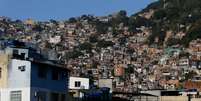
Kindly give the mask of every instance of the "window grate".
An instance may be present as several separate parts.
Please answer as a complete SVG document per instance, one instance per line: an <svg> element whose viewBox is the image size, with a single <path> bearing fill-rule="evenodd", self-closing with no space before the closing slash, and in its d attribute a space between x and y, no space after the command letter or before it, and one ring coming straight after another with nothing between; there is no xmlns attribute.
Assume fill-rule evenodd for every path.
<svg viewBox="0 0 201 101"><path fill-rule="evenodd" d="M22 91L11 91L10 96L10 101L22 101L22 96L20 95L22 95L21 92Z"/></svg>

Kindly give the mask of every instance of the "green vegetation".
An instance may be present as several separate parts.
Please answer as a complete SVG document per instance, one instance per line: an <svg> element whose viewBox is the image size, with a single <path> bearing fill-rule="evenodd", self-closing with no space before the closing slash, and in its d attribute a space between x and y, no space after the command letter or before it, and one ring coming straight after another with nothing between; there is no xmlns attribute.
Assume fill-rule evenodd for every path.
<svg viewBox="0 0 201 101"><path fill-rule="evenodd" d="M155 9L155 12L152 18L150 19L153 24L152 25L152 34L149 39L149 44L152 44L155 38L158 37L160 39L158 44L164 43L163 42L164 33L161 32L161 28L165 33L168 30L173 30L174 33L176 33L180 31L183 31L187 33L187 35L183 38L181 42L178 42L181 40L172 39L168 40L167 46L168 45L181 44L185 46L188 46L189 42L198 38L201 38L200 32L201 32L200 22L201 18L201 12L200 14L201 8L201 1L199 0L166 0L164 3L164 0L160 0L154 3L153 3L144 10L142 11L147 11L150 9ZM186 27L181 28L180 25L184 25ZM191 26L190 29L187 29L187 26Z"/></svg>
<svg viewBox="0 0 201 101"><path fill-rule="evenodd" d="M95 35L91 35L89 38L89 40L91 43L95 43L98 42L98 35L96 33Z"/></svg>
<svg viewBox="0 0 201 101"><path fill-rule="evenodd" d="M100 40L99 42L98 40L97 47L102 48L106 48L110 46L113 46L114 44L114 43L110 41Z"/></svg>
<svg viewBox="0 0 201 101"><path fill-rule="evenodd" d="M87 42L80 44L78 47L79 50L86 50L86 52L91 53L92 47L93 47L91 43Z"/></svg>
<svg viewBox="0 0 201 101"><path fill-rule="evenodd" d="M76 23L77 22L76 18L72 17L70 18L69 18L68 22L71 23Z"/></svg>
<svg viewBox="0 0 201 101"><path fill-rule="evenodd" d="M170 46L174 45L181 44L181 40L173 38L171 38L167 40L167 45Z"/></svg>
<svg viewBox="0 0 201 101"><path fill-rule="evenodd" d="M73 17L64 22L65 24L69 23L73 23L77 25L77 28L83 28L85 21L91 25L96 30L96 34L89 37L89 43L85 43L79 46L80 50L91 50L92 46L88 44L90 43L94 45L97 44L96 47L106 47L111 46L115 43L110 42L106 42L102 40L99 40L99 34L106 34L109 32L111 32L114 38L122 35L124 31L124 28L128 28L128 31L131 33L130 36L142 31L138 29L143 26L151 30L151 34L147 41L149 45L155 44L156 45L164 45L164 40L166 36L166 32L170 30L175 34L182 31L187 34L182 39L178 39L174 37L167 40L166 46L169 46L179 44L188 47L188 45L191 41L201 37L201 0L159 0L152 3L140 12L137 13L130 16L128 16L126 11L122 10L117 13L110 15L102 17L95 17L91 15L83 15L80 17ZM12 20L4 21L0 21L0 26L4 28L5 31L0 33L5 34L10 34L14 39L14 33L19 32L23 32L30 27L25 27L21 20L11 21ZM52 28L42 23L39 22L31 27L33 32L46 33ZM155 11L153 15L150 19L145 18L139 14L147 13L151 10ZM123 45L127 40L127 36L119 39L121 45ZM52 27L58 26L59 22L51 19L50 21L54 26ZM9 23L12 23L16 29L16 30L9 29ZM160 40L156 43L154 42L157 37ZM5 35L6 37L1 39L6 39L9 35ZM39 37L35 39L38 41ZM47 45L50 47L52 45ZM103 18L103 20L100 19ZM57 34L59 33L54 33Z"/></svg>
<svg viewBox="0 0 201 101"><path fill-rule="evenodd" d="M189 42L190 42L195 39L200 38L201 38L201 20L198 21L193 25L192 26L189 30L186 36L183 38L182 43L186 46L188 46Z"/></svg>
<svg viewBox="0 0 201 101"><path fill-rule="evenodd" d="M32 29L34 31L42 32L40 31L44 30L41 26L40 24L36 24Z"/></svg>
<svg viewBox="0 0 201 101"><path fill-rule="evenodd" d="M197 73L193 71L188 72L190 73L185 74L185 80L187 80L192 79L195 75L196 77Z"/></svg>
<svg viewBox="0 0 201 101"><path fill-rule="evenodd" d="M74 51L66 53L66 59L73 59L78 58L78 57L83 55L83 53L77 50L74 50Z"/></svg>

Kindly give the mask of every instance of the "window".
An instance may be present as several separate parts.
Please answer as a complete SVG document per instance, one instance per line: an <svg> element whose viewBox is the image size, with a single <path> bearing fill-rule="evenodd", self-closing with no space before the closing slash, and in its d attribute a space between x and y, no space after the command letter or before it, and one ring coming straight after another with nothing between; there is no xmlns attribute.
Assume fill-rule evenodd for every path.
<svg viewBox="0 0 201 101"><path fill-rule="evenodd" d="M48 68L44 67L39 66L38 69L38 77L44 79L48 78L47 77L47 69Z"/></svg>
<svg viewBox="0 0 201 101"><path fill-rule="evenodd" d="M25 58L26 53L25 55L25 53L21 53L21 56L24 60Z"/></svg>
<svg viewBox="0 0 201 101"><path fill-rule="evenodd" d="M10 96L10 101L22 101L22 98L21 91L11 91Z"/></svg>
<svg viewBox="0 0 201 101"><path fill-rule="evenodd" d="M18 50L16 49L14 49L13 52L13 57L15 58L19 58Z"/></svg>
<svg viewBox="0 0 201 101"><path fill-rule="evenodd" d="M81 82L79 81L75 81L75 87L80 87L81 86Z"/></svg>
<svg viewBox="0 0 201 101"><path fill-rule="evenodd" d="M19 66L18 69L19 70L23 72L24 70L25 72L25 67L27 66Z"/></svg>
<svg viewBox="0 0 201 101"><path fill-rule="evenodd" d="M18 54L18 50L17 49L13 49L13 54Z"/></svg>
<svg viewBox="0 0 201 101"><path fill-rule="evenodd" d="M59 71L57 70L52 70L52 80L59 80Z"/></svg>
<svg viewBox="0 0 201 101"><path fill-rule="evenodd" d="M59 101L59 94L57 93L51 93L51 101Z"/></svg>

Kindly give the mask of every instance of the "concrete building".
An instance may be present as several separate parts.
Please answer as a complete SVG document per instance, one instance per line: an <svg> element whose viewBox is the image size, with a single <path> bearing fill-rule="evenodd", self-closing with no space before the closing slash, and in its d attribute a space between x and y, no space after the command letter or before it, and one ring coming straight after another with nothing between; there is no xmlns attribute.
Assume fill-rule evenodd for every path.
<svg viewBox="0 0 201 101"><path fill-rule="evenodd" d="M98 87L103 88L101 87L105 87L110 88L110 93L112 93L113 89L112 79L99 79L98 83Z"/></svg>
<svg viewBox="0 0 201 101"><path fill-rule="evenodd" d="M114 70L114 75L118 77L122 76L126 73L125 72L124 68L120 65L119 65L115 67Z"/></svg>
<svg viewBox="0 0 201 101"><path fill-rule="evenodd" d="M57 44L60 42L61 42L61 36L53 36L55 37L50 37L49 40L50 43Z"/></svg>
<svg viewBox="0 0 201 101"><path fill-rule="evenodd" d="M33 59L35 58L28 57L29 55L29 51L28 49L24 49L22 50L27 50L22 53L19 52L23 49L13 48L15 49L9 49L9 52L5 52L5 54L1 55L0 56L0 76L1 74L0 81L0 101L66 101L67 97L68 87L68 80L69 70L65 68L61 65L50 62L52 61L37 60Z"/></svg>
<svg viewBox="0 0 201 101"><path fill-rule="evenodd" d="M73 77L70 77L69 82L70 80L69 85L69 89L89 89L89 78Z"/></svg>
<svg viewBox="0 0 201 101"><path fill-rule="evenodd" d="M69 90L71 91L69 91L71 95L75 98L81 98L85 95L81 92L84 90L89 90L89 78L74 77L70 77L69 82L70 80L69 85Z"/></svg>

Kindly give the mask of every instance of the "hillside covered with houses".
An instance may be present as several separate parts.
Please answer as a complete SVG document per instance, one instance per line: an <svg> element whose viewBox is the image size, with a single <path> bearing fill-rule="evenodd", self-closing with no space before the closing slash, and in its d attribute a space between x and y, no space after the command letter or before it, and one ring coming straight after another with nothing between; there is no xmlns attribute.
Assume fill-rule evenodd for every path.
<svg viewBox="0 0 201 101"><path fill-rule="evenodd" d="M182 89L186 88L190 89L195 88L201 92L201 78L201 25L201 0L160 0L155 2L154 2L141 11L130 16L123 10L110 15L104 16L83 15L79 17L73 17L67 20L61 21L54 20L44 21L36 21L31 19L23 20L14 20L7 17L0 17L0 48L3 49L12 42L24 42L28 44L28 46L35 49L45 56L48 60L55 61L64 64L67 68L71 70L71 76L90 78L90 84L95 85L99 79L113 79L112 83L114 90L126 91L130 91L160 89Z"/></svg>

